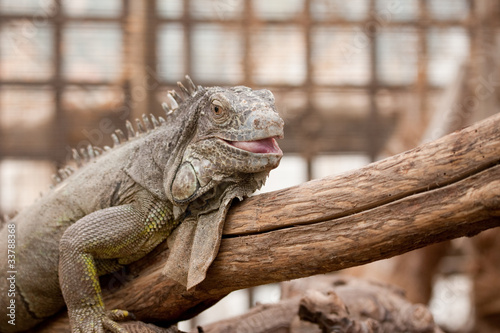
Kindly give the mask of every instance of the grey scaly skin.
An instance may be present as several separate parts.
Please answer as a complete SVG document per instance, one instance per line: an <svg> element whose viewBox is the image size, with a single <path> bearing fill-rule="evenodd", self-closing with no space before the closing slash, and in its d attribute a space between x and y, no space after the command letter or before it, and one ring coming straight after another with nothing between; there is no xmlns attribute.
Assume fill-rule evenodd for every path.
<svg viewBox="0 0 500 333"><path fill-rule="evenodd" d="M125 332L115 320L129 316L125 310L105 311L98 276L114 271L144 256L166 239L179 224L170 242L171 252L165 267L165 274L191 288L203 280L207 269L217 254L225 215L232 199L249 195L263 184L270 170L278 165L283 154L274 140L283 136L283 121L276 112L272 93L266 90L253 90L241 86L230 88L195 86L187 76L187 87L178 84L186 98L170 91L167 120L144 117L137 134L128 122L128 140L120 130L113 136L116 146L102 153L98 148L91 147L85 152L74 152L74 158L79 164L83 158L88 161L73 173L62 170L58 174L63 180L30 207L16 215L9 223L15 225L16 246L15 251L15 326L9 324L6 309L12 299L6 296L9 290L9 281L2 279L0 283L0 306L2 313L0 328L1 332L19 332L30 328L67 306L72 332ZM0 248L6 252L8 233L6 223L0 232ZM6 255L0 257L0 268L3 273L9 270Z"/></svg>

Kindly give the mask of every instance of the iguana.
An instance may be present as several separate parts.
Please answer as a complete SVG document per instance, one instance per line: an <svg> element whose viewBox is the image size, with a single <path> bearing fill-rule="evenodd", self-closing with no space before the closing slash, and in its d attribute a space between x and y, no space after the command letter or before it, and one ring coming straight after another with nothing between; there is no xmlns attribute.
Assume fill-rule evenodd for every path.
<svg viewBox="0 0 500 333"><path fill-rule="evenodd" d="M262 186L270 170L279 165L282 153L275 139L283 137L283 122L276 110L272 93L267 90L254 90L241 86L229 88L196 86L186 75L186 85L178 83L181 92L170 91L165 106L167 117L143 116L136 129L127 121L127 136L119 129L112 136L116 146L102 150L91 146L84 150L73 150L74 160L81 166L71 173L65 168L56 175L61 181L30 207L22 211L4 225L0 233L0 244L5 254L0 258L1 273L13 271L13 279L1 281L0 304L3 313L0 325L1 332L19 332L32 327L67 306L72 332L126 332L115 320L129 314L124 310L105 311L98 276L116 270L144 256L166 239L179 224L165 268L165 274L191 288L202 281L210 264L216 256L220 242L224 218L232 199L245 197ZM15 246L8 262L6 252L9 234L14 234ZM9 322L9 305L15 303L15 325Z"/></svg>

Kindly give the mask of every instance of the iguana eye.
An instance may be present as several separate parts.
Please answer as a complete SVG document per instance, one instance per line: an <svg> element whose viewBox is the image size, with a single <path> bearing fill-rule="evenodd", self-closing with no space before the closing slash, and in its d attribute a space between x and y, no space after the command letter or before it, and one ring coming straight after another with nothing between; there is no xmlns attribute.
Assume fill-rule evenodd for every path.
<svg viewBox="0 0 500 333"><path fill-rule="evenodd" d="M221 115L223 112L223 108L224 108L221 102L222 101L217 100L213 100L215 101L212 101L212 109L215 115Z"/></svg>
<svg viewBox="0 0 500 333"><path fill-rule="evenodd" d="M213 108L213 110L216 115L220 115L222 112L221 107L216 105L214 105Z"/></svg>
<svg viewBox="0 0 500 333"><path fill-rule="evenodd" d="M217 100L213 100L211 106L213 115L213 119L217 122L223 122L226 120L227 116L227 112L226 108L221 101Z"/></svg>

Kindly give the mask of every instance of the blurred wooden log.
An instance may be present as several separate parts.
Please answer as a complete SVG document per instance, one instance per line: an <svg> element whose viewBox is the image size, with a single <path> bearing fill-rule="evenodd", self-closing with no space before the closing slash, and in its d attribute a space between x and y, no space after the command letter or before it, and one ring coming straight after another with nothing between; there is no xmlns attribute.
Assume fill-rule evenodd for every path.
<svg viewBox="0 0 500 333"><path fill-rule="evenodd" d="M475 324L473 331L484 333L496 333L500 332L500 230L497 228L482 233L473 239L474 249L470 275L473 279L473 285Z"/></svg>
<svg viewBox="0 0 500 333"><path fill-rule="evenodd" d="M163 277L161 272L168 250L165 243L145 258L130 266L130 271L115 275L102 282L103 288L110 287L105 293L105 302L108 308L121 308L134 312L140 320L155 322L163 325L191 317L212 305L231 291L248 287L329 272L386 258L449 239L474 235L483 230L500 225L500 114L475 125L409 151L369 165L361 169L338 176L311 181L298 186L253 197L232 207L226 221L222 243L218 256L210 268L206 280L188 292L183 287ZM45 326L52 332L51 325L57 325L57 320Z"/></svg>
<svg viewBox="0 0 500 333"><path fill-rule="evenodd" d="M317 276L284 284L284 288L290 289L286 293L297 293L297 285L304 287L298 313L302 321L309 321L317 324L322 332L368 333L372 332L413 333L443 333L435 323L429 309L421 304L413 304L406 299L403 290L384 284L348 277L336 276ZM289 333L295 333L294 329Z"/></svg>
<svg viewBox="0 0 500 333"><path fill-rule="evenodd" d="M346 276L332 275L319 275L313 277L282 283L282 299L279 303L257 305L245 314L210 324L201 326L203 333L223 333L244 332L261 333L276 332L283 333L360 332L367 333L371 332L442 333L435 323L429 310L423 304L412 304L406 299L402 290L386 284L372 282ZM189 333L197 333L198 329L193 329Z"/></svg>

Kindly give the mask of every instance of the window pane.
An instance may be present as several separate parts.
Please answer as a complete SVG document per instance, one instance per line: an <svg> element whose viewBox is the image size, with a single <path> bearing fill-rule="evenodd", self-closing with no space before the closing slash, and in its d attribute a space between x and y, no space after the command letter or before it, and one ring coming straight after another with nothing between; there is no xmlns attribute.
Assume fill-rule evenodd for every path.
<svg viewBox="0 0 500 333"><path fill-rule="evenodd" d="M52 12L53 13L55 5L55 0L46 0L42 1L38 0L0 0L0 12L4 13L13 14L27 14L46 15L50 16Z"/></svg>
<svg viewBox="0 0 500 333"><path fill-rule="evenodd" d="M357 20L362 20L367 17L369 7L368 4L368 0L352 0L348 1L342 0L313 0L311 4L311 12L314 19L318 20L341 19L354 21Z"/></svg>
<svg viewBox="0 0 500 333"><path fill-rule="evenodd" d="M35 88L30 89L14 87L3 87L0 91L0 127L3 129L21 127L33 128L47 123L52 119L54 110L53 100L53 96L51 92L48 88Z"/></svg>
<svg viewBox="0 0 500 333"><path fill-rule="evenodd" d="M322 178L328 176L340 174L346 172L363 167L370 163L370 159L368 155L354 154L350 154L348 155L320 155L314 158L312 166L313 170L313 178Z"/></svg>
<svg viewBox="0 0 500 333"><path fill-rule="evenodd" d="M63 0L62 5L64 12L71 16L102 16L109 17L115 16L115 17L120 15L122 8L122 0L77 0L79 1L71 0Z"/></svg>
<svg viewBox="0 0 500 333"><path fill-rule="evenodd" d="M282 20L291 19L300 15L303 13L304 5L304 0L276 0L272 1L266 0L253 0L254 9L258 18L263 19L278 20Z"/></svg>
<svg viewBox="0 0 500 333"><path fill-rule="evenodd" d="M254 67L254 79L257 84L293 84L297 85L303 83L306 76L305 47L304 34L300 28L292 26L266 26L255 32L252 36L252 45L251 56Z"/></svg>
<svg viewBox="0 0 500 333"><path fill-rule="evenodd" d="M37 27L30 21L24 20L5 25L0 31L0 71L3 79L49 79L53 73L52 58L53 41L52 34L52 29L48 27Z"/></svg>
<svg viewBox="0 0 500 333"><path fill-rule="evenodd" d="M86 88L71 86L64 91L63 98L63 105L65 110L74 111L85 112L89 113L99 111L107 111L112 110L119 106L123 103L123 91L118 87L98 87Z"/></svg>
<svg viewBox="0 0 500 333"><path fill-rule="evenodd" d="M301 115L307 107L307 99L306 92L302 89L297 89L289 90L291 89L281 90L273 89L272 93L275 97L275 101L276 107L279 113L285 121L285 124L289 119L293 119Z"/></svg>
<svg viewBox="0 0 500 333"><path fill-rule="evenodd" d="M53 142L54 130L52 126L52 122L54 115L54 104L53 93L48 88L44 87L33 88L29 89L17 87L3 87L0 91L0 130L2 137L0 144L4 153L8 154L42 155L47 154Z"/></svg>
<svg viewBox="0 0 500 333"><path fill-rule="evenodd" d="M83 148L90 144L96 146L111 145L110 135L118 128L123 128L125 121L130 115L130 107L123 107L123 93L120 87L101 87L83 88L74 86L66 89L63 95L63 106L64 110L67 115L67 125L74 130L68 133L68 140L70 145L78 149Z"/></svg>
<svg viewBox="0 0 500 333"><path fill-rule="evenodd" d="M429 53L428 68L428 79L430 84L445 85L451 82L456 76L457 71L462 62L468 57L469 51L469 42L468 35L464 29L460 28L451 28L449 29L431 29L428 33L428 49Z"/></svg>
<svg viewBox="0 0 500 333"><path fill-rule="evenodd" d="M314 93L313 102L316 109L326 117L328 117L333 114L337 115L342 114L363 118L368 116L370 101L369 95L365 91L355 90L357 91L347 90L343 90L340 92L329 89L322 89Z"/></svg>
<svg viewBox="0 0 500 333"><path fill-rule="evenodd" d="M170 18L178 18L182 16L183 10L183 1L181 0L160 0L162 1L157 1L157 7L158 13L161 17Z"/></svg>
<svg viewBox="0 0 500 333"><path fill-rule="evenodd" d="M384 22L395 21L404 21L417 20L419 12L418 0L407 0L403 1L385 0L377 0L376 5L376 12L375 17L378 22L383 25Z"/></svg>
<svg viewBox="0 0 500 333"><path fill-rule="evenodd" d="M3 212L12 212L16 210L20 210L34 203L40 195L48 190L51 183L51 176L53 173L53 164L47 161L33 161L25 160L5 159L0 162L0 189L0 207Z"/></svg>
<svg viewBox="0 0 500 333"><path fill-rule="evenodd" d="M418 37L415 29L400 29L388 30L381 31L377 38L377 54L378 78L381 83L390 84L410 84L416 81L418 53Z"/></svg>
<svg viewBox="0 0 500 333"><path fill-rule="evenodd" d="M65 60L64 65L64 75L70 79L103 80L118 79L122 65L122 35L119 25L90 23L88 24L69 24L64 31L63 39L64 41L63 55Z"/></svg>
<svg viewBox="0 0 500 333"><path fill-rule="evenodd" d="M428 5L431 16L439 20L456 19L464 19L468 17L470 9L469 5L467 0L429 0Z"/></svg>
<svg viewBox="0 0 500 333"><path fill-rule="evenodd" d="M158 40L159 40L157 48L158 54L158 73L161 79L174 82L181 79L186 74L185 71L184 40L184 34L183 27L179 24L164 24L158 30Z"/></svg>
<svg viewBox="0 0 500 333"><path fill-rule="evenodd" d="M242 0L191 0L190 6L192 15L196 18L213 19L222 19L220 20L237 18L241 17L241 15L244 5Z"/></svg>
<svg viewBox="0 0 500 333"><path fill-rule="evenodd" d="M361 31L356 31L338 28L325 27L314 30L313 35L313 42L312 59L314 80L320 84L365 84L369 82L369 44L368 37Z"/></svg>
<svg viewBox="0 0 500 333"><path fill-rule="evenodd" d="M243 56L242 47L242 39L239 30L230 30L220 26L204 24L202 25L196 25L193 32L193 66L194 76L203 81L209 81L235 83L243 79L242 60Z"/></svg>

